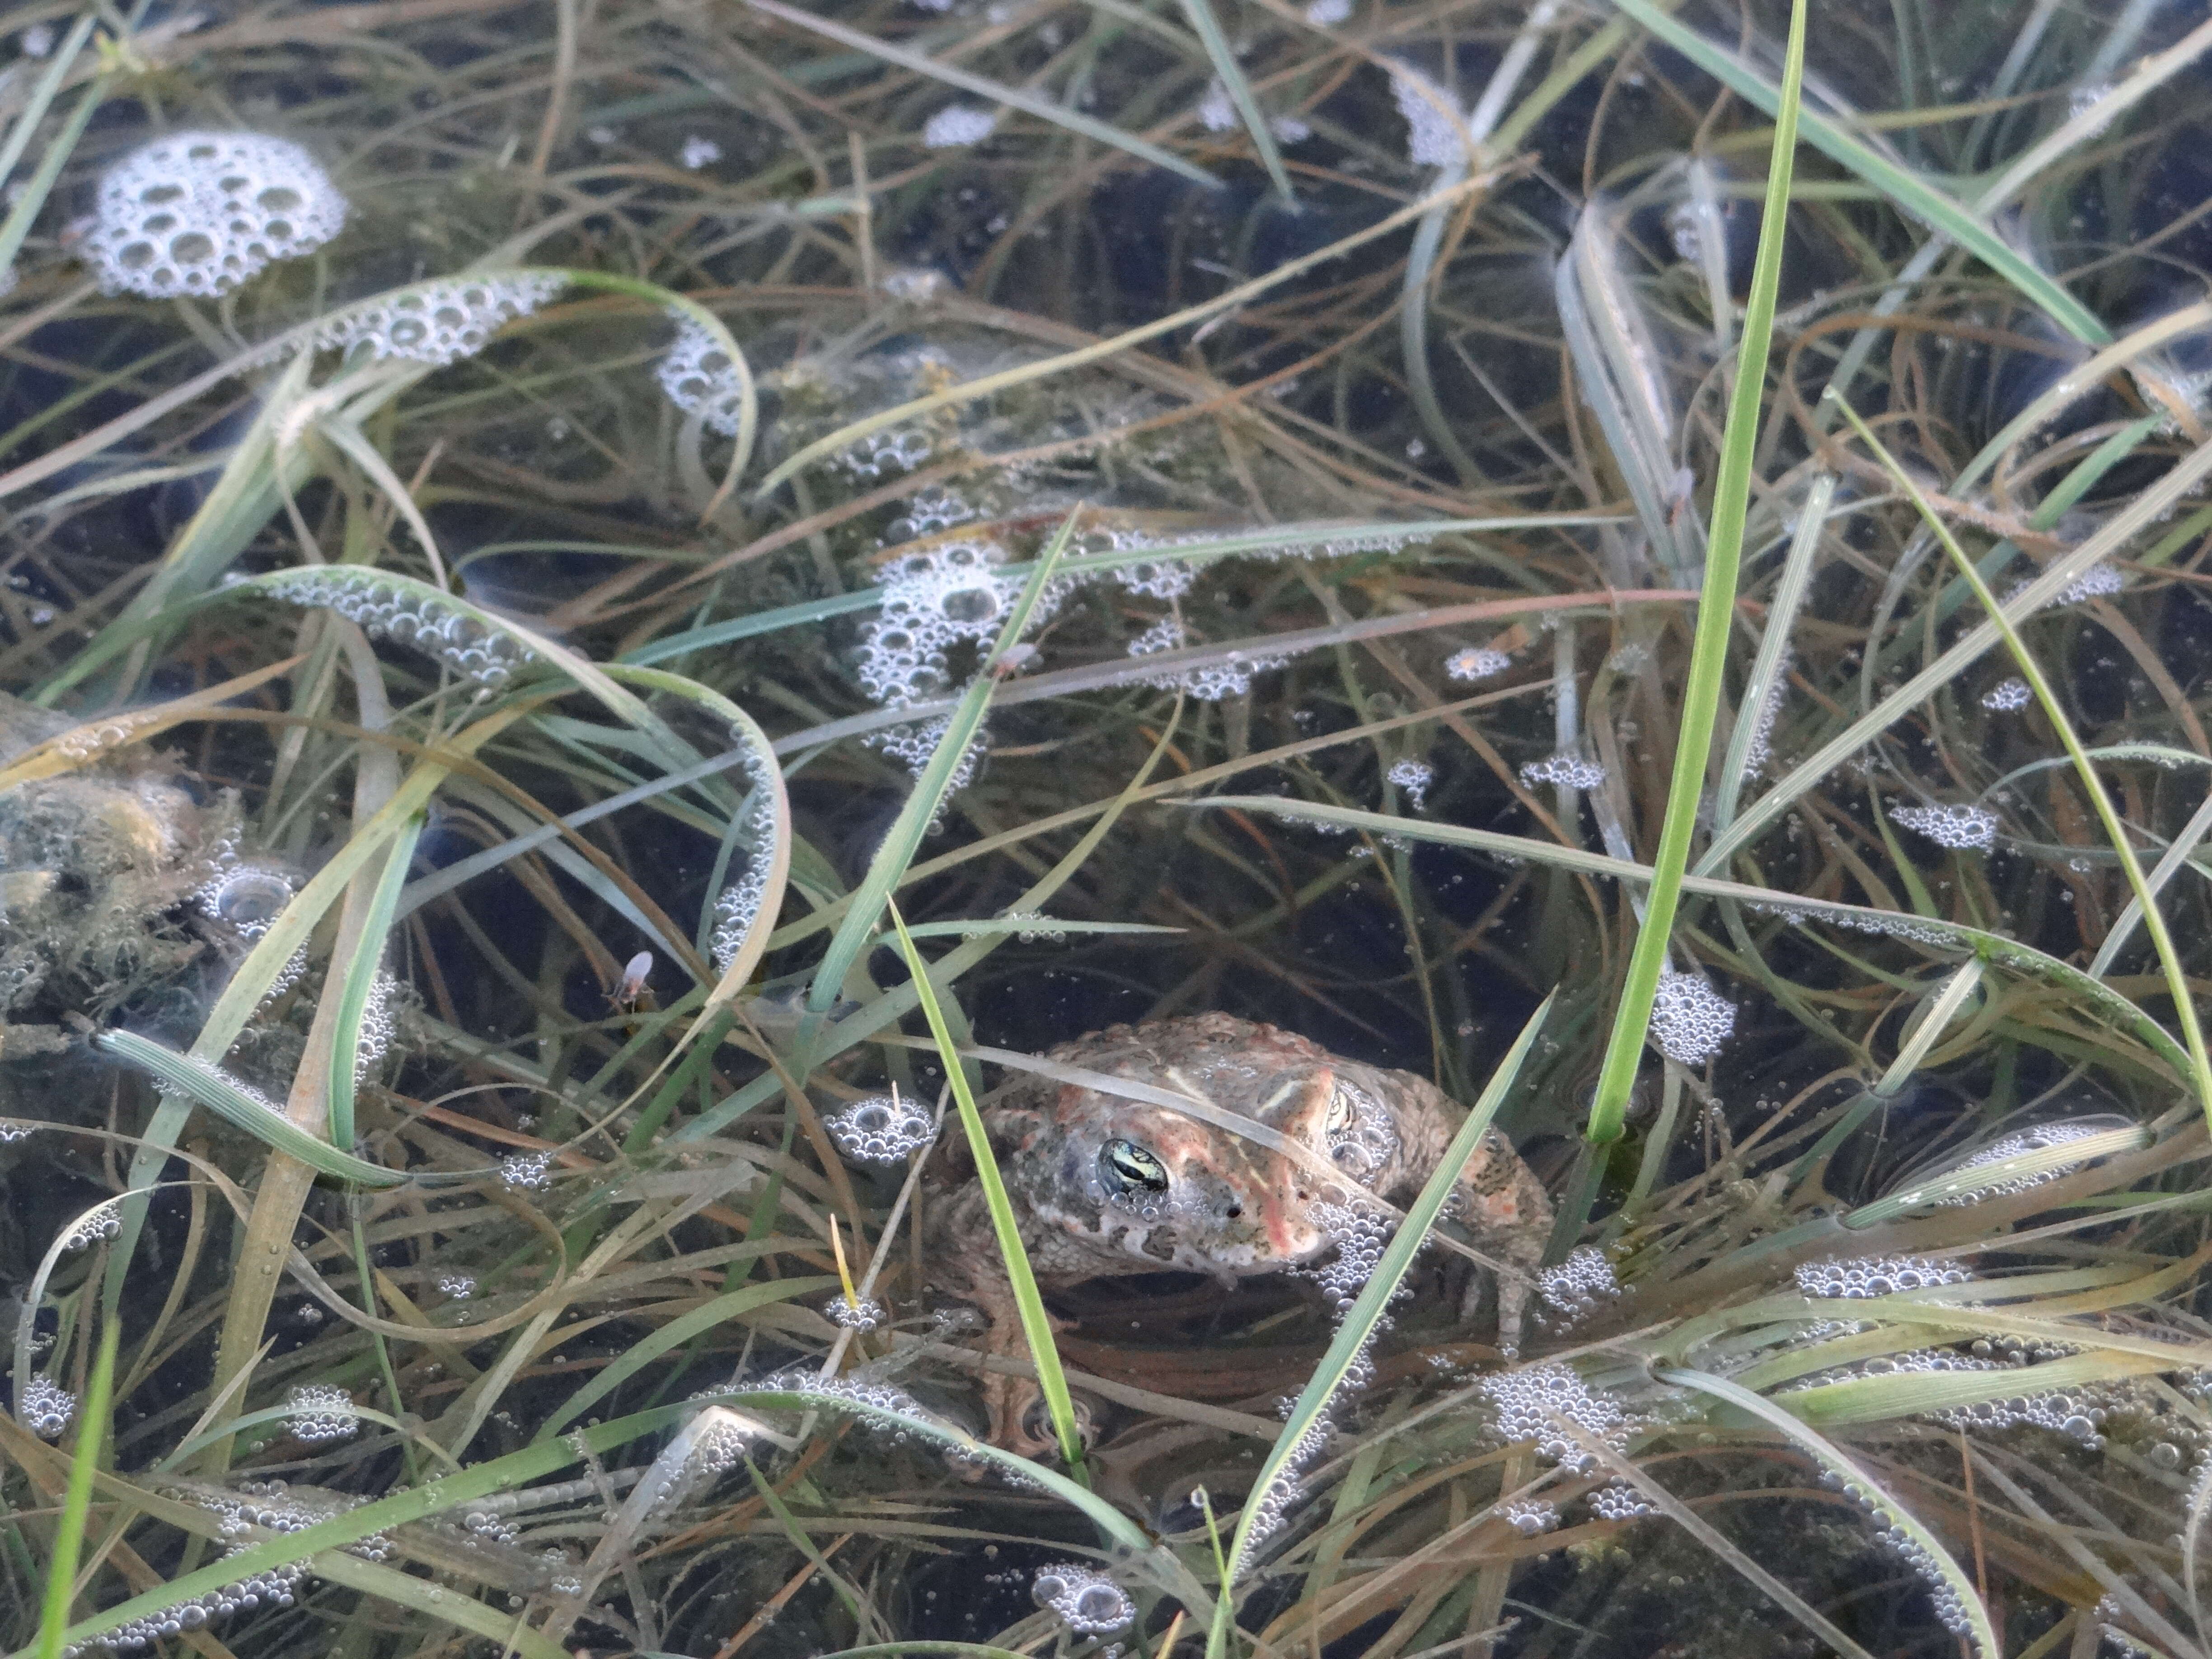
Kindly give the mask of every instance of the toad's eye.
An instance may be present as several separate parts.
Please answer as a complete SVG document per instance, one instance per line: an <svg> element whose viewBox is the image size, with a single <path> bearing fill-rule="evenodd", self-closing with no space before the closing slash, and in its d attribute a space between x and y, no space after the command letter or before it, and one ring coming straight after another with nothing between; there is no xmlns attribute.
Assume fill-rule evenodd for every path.
<svg viewBox="0 0 2212 1659"><path fill-rule="evenodd" d="M1099 1152L1099 1169L1109 1194L1117 1198L1131 1196L1139 1191L1164 1194L1170 1184L1166 1170L1156 1155L1133 1142L1119 1139L1106 1142Z"/></svg>
<svg viewBox="0 0 2212 1659"><path fill-rule="evenodd" d="M1350 1090L1340 1086L1333 1094L1324 1125L1324 1133L1333 1139L1347 1134L1352 1131L1359 1115L1358 1098Z"/></svg>

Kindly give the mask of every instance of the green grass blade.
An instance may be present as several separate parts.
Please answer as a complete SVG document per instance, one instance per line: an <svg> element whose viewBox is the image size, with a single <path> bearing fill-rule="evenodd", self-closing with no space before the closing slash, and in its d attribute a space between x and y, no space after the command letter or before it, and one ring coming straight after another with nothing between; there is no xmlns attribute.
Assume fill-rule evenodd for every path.
<svg viewBox="0 0 2212 1659"><path fill-rule="evenodd" d="M70 1473L46 1581L37 1649L39 1659L61 1659L90 1500L110 1419L110 1398L121 1334L120 1321L111 1312L106 1322L98 1353L87 1387L87 1395L72 1453Z"/></svg>
<svg viewBox="0 0 2212 1659"><path fill-rule="evenodd" d="M1000 105L1014 108L1210 187L1220 186L1220 178L1176 154L1043 96L985 77L819 16L769 0L748 0L756 9L910 71L957 88Z"/></svg>
<svg viewBox="0 0 2212 1659"><path fill-rule="evenodd" d="M1209 0L1181 0L1182 9L1211 60L1215 72L1251 138L1273 184L1285 204L1295 205L1295 194L1273 132Z"/></svg>
<svg viewBox="0 0 2212 1659"><path fill-rule="evenodd" d="M1962 580L1969 585L1989 621L1996 627L2069 755L2127 880L2165 976L2189 1056L2191 1076L2200 1107L2212 1124L2212 1065L2183 962L2116 807L2046 677L1973 563L1917 485L1847 402L1837 399L1846 419L1911 501L1945 549Z"/></svg>
<svg viewBox="0 0 2212 1659"><path fill-rule="evenodd" d="M404 1184L410 1177L404 1173L374 1165L337 1148L293 1123L281 1110L252 1098L213 1066L128 1031L109 1030L94 1038L96 1046L154 1075L168 1090L211 1109L238 1128L328 1176L368 1186L386 1187Z"/></svg>
<svg viewBox="0 0 2212 1659"><path fill-rule="evenodd" d="M951 780L982 723L994 685L996 665L1021 637L1072 537L1081 514L1071 512L1036 565L993 646L950 715L945 734L872 860L811 981L807 1005L815 1013L827 1012L842 994L847 975L878 928L884 905L906 872L943 805Z"/></svg>
<svg viewBox="0 0 2212 1659"><path fill-rule="evenodd" d="M956 1042L939 1004L928 966L908 934L895 902L885 900L912 977L911 983L945 1069L984 1194L1039 1383L1067 1463L1076 1470L1083 1468L1082 1453L1073 1405L1048 1314L1020 1237L1020 1231Z"/></svg>
<svg viewBox="0 0 2212 1659"><path fill-rule="evenodd" d="M2100 345L2112 338L2109 331L2087 307L2012 248L1973 212L1910 170L1893 162L1818 112L1803 112L1801 122L1805 140L1884 195L1907 217L1930 227L1989 265L2076 339ZM1651 0L1614 0L1621 12L1776 119L1779 127L1785 102L1794 109L1797 99L1787 79L1778 89L1729 52L1672 17Z"/></svg>
<svg viewBox="0 0 2212 1659"><path fill-rule="evenodd" d="M1556 992L1540 1004L1494 1073L1395 1231L1366 1285L1343 1318L1329 1347L1304 1387L1244 1502L1227 1556L1230 1585L1247 1571L1251 1552L1263 1541L1262 1517L1279 1483L1293 1475L1301 1443L1321 1426L1346 1376L1373 1337L1378 1324L1448 1200L1456 1181L1510 1090L1551 1010ZM1224 1659L1227 1623L1219 1614L1207 1646L1209 1659Z"/></svg>
<svg viewBox="0 0 2212 1659"><path fill-rule="evenodd" d="M1678 723L1677 744L1645 919L1639 927L1590 1110L1586 1136L1595 1145L1608 1144L1621 1134L1626 1107L1641 1060L1660 975L1664 968L1706 774L1734 617L1735 599L1788 216L1805 41L1807 0L1795 1L1754 273L1743 319L1736 378L1724 433L1692 660Z"/></svg>
<svg viewBox="0 0 2212 1659"><path fill-rule="evenodd" d="M1969 1628L1963 1634L1979 1655L1993 1659L2002 1651L1974 1585L1934 1534L1910 1512L1890 1499L1880 1485L1826 1439L1768 1400L1723 1378L1689 1370L1658 1369L1652 1374L1664 1383L1706 1394L1766 1424L1844 1483L1845 1491L1872 1511L1878 1523L1901 1530L1920 1555L1923 1569L1934 1574L1958 1603Z"/></svg>
<svg viewBox="0 0 2212 1659"><path fill-rule="evenodd" d="M397 907L425 820L419 814L408 821L392 842L352 962L346 965L341 984L341 1003L334 1035L328 1085L328 1130L330 1145L343 1152L354 1146L354 1109L362 1018L377 978L383 969L386 944Z"/></svg>

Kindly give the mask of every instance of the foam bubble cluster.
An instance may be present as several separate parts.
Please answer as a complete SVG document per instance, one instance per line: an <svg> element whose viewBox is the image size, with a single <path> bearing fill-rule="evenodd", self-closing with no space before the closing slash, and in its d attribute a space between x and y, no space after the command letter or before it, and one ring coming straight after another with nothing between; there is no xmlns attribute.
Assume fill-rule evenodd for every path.
<svg viewBox="0 0 2212 1659"><path fill-rule="evenodd" d="M1543 1304L1569 1322L1588 1316L1603 1302L1618 1298L1622 1290L1611 1261L1600 1248L1588 1244L1577 1247L1560 1262L1540 1270L1536 1276L1538 1294Z"/></svg>
<svg viewBox="0 0 2212 1659"><path fill-rule="evenodd" d="M2007 1135L1954 1165L1952 1173L1983 1167L2027 1154L2060 1146L2104 1133L2112 1126L2107 1121L2074 1122L2058 1121L2042 1125ZM1992 1196L2023 1192L2057 1179L2075 1167L2072 1163L2051 1169L2028 1172L1941 1200L1942 1206L1953 1207L1980 1202Z"/></svg>
<svg viewBox="0 0 2212 1659"><path fill-rule="evenodd" d="M1557 1425L1554 1419L1569 1420L1617 1452L1626 1453L1631 1434L1642 1424L1611 1398L1592 1393L1580 1375L1563 1361L1551 1361L1493 1374L1475 1385L1493 1408L1499 1433L1508 1443L1533 1443L1540 1457L1577 1474L1587 1474L1595 1468L1596 1459Z"/></svg>
<svg viewBox="0 0 2212 1659"><path fill-rule="evenodd" d="M2068 605L2083 603L2092 599L2108 596L2120 592L2125 583L2121 569L2108 562L2101 561L2091 566L2062 588L2052 602L2056 605Z"/></svg>
<svg viewBox="0 0 2212 1659"><path fill-rule="evenodd" d="M2015 676L2004 679L1982 696L1980 702L1984 708L1996 712L2014 712L2027 707L2033 699L2032 689L2024 678Z"/></svg>
<svg viewBox="0 0 2212 1659"><path fill-rule="evenodd" d="M34 1374L23 1387L15 1411L19 1422L40 1437L52 1442L59 1439L75 1417L78 1403L76 1396L48 1376Z"/></svg>
<svg viewBox="0 0 2212 1659"><path fill-rule="evenodd" d="M1827 1298L1857 1298L1885 1296L1899 1291L1971 1282L1974 1275L1954 1263L1927 1257L1908 1256L1858 1257L1798 1264L1794 1273L1798 1289L1806 1296Z"/></svg>
<svg viewBox="0 0 2212 1659"><path fill-rule="evenodd" d="M313 337L317 348L348 351L360 346L372 359L401 358L443 367L477 354L506 324L532 314L568 286L568 277L556 272L526 271L479 278L458 278L421 284L350 308L324 321Z"/></svg>
<svg viewBox="0 0 2212 1659"><path fill-rule="evenodd" d="M272 598L299 605L327 607L356 623L367 632L422 651L437 659L460 680L475 684L475 696L483 697L503 687L528 659L524 648L506 634L486 628L469 614L441 605L434 595L397 588L365 567L320 565L289 572L263 590Z"/></svg>
<svg viewBox="0 0 2212 1659"><path fill-rule="evenodd" d="M305 1562L293 1562L260 1572L126 1623L87 1644L66 1650L74 1656L93 1645L115 1651L134 1651L204 1627L213 1620L264 1606L289 1607L309 1572ZM293 1494L281 1481L245 1483L233 1494L188 1489L177 1494L216 1514L226 1557L238 1554L253 1545L252 1528L294 1534L370 1500L329 1492ZM372 1561L386 1561L394 1551L389 1536L380 1532L344 1547L349 1553Z"/></svg>
<svg viewBox="0 0 2212 1659"><path fill-rule="evenodd" d="M1737 1018L1737 1008L1714 991L1699 975L1666 969L1662 972L1655 996L1650 1029L1651 1039L1666 1056L1685 1066L1698 1066L1710 1060L1733 1035Z"/></svg>
<svg viewBox="0 0 2212 1659"><path fill-rule="evenodd" d="M188 1052L173 1056L179 1061L243 1098L252 1105L272 1114L281 1114L283 1108L255 1087L210 1061ZM165 1079L156 1081L156 1091L167 1098L191 1099L190 1094ZM105 1236L113 1237L112 1231Z"/></svg>
<svg viewBox="0 0 2212 1659"><path fill-rule="evenodd" d="M1593 1513L1601 1521L1624 1522L1657 1515L1658 1510L1642 1493L1632 1486L1613 1482L1594 1489L1587 1494L1586 1501Z"/></svg>
<svg viewBox="0 0 2212 1659"><path fill-rule="evenodd" d="M120 1213L122 1199L118 1196L104 1201L90 1209L71 1224L63 1239L64 1249L70 1252L81 1251L96 1241L113 1241L119 1236L122 1225Z"/></svg>
<svg viewBox="0 0 2212 1659"><path fill-rule="evenodd" d="M1416 811L1425 810L1426 792L1434 781L1435 774L1433 767L1424 762L1413 759L1404 759L1395 763L1386 774L1387 781L1404 793Z"/></svg>
<svg viewBox="0 0 2212 1659"><path fill-rule="evenodd" d="M1156 654L1180 648L1190 640L1188 629L1180 617L1170 614L1158 618L1131 640L1126 653L1132 658Z"/></svg>
<svg viewBox="0 0 2212 1659"><path fill-rule="evenodd" d="M497 1167L501 1182L512 1191L541 1191L550 1184L553 1154L550 1151L518 1151L501 1159Z"/></svg>
<svg viewBox="0 0 2212 1659"><path fill-rule="evenodd" d="M1335 1082L1329 1114L1322 1129L1326 1149L1335 1165L1353 1179L1370 1187L1400 1151L1401 1140L1389 1112L1364 1091L1340 1078ZM1364 1211L1352 1211L1348 1224L1364 1238L1372 1229Z"/></svg>
<svg viewBox="0 0 2212 1659"><path fill-rule="evenodd" d="M300 257L330 240L343 225L349 204L307 150L290 141L246 132L187 131L152 139L118 161L100 180L94 225L82 241L83 256L95 270L104 292L131 292L152 298L216 295L228 291L277 260Z"/></svg>
<svg viewBox="0 0 2212 1659"><path fill-rule="evenodd" d="M1571 754L1562 753L1522 765L1518 774L1524 786L1533 788L1546 784L1580 790L1592 790L1602 785L1607 776L1604 767Z"/></svg>
<svg viewBox="0 0 2212 1659"><path fill-rule="evenodd" d="M831 1298L825 1307L825 1312L831 1322L842 1328L860 1332L872 1331L881 1326L889 1316L884 1305L874 1297L857 1297L850 1298L839 1295Z"/></svg>
<svg viewBox="0 0 2212 1659"><path fill-rule="evenodd" d="M1255 676L1286 665L1287 656L1249 653L1240 649L1228 652L1221 659L1176 671L1146 677L1144 683L1163 690L1179 690L1200 701L1218 702L1249 693Z"/></svg>
<svg viewBox="0 0 2212 1659"><path fill-rule="evenodd" d="M704 325L688 313L672 309L670 313L677 325L677 335L655 373L668 401L684 414L699 416L708 428L726 436L736 436L742 425L745 381L740 365Z"/></svg>
<svg viewBox="0 0 2212 1659"><path fill-rule="evenodd" d="M980 510L959 494L939 484L930 484L907 498L900 523L892 527L896 534L902 524L905 534L910 538L926 537L978 518Z"/></svg>
<svg viewBox="0 0 2212 1659"><path fill-rule="evenodd" d="M373 976L360 1018L355 1067L356 1082L361 1081L389 1049L398 1033L397 1006L399 992L399 981L387 970L380 968Z"/></svg>
<svg viewBox="0 0 2212 1659"><path fill-rule="evenodd" d="M1310 1206L1310 1216L1334 1243L1336 1250L1321 1263L1298 1271L1317 1282L1329 1299L1338 1319L1346 1314L1376 1269L1395 1228L1382 1209L1364 1200L1356 1199L1348 1204L1317 1199Z"/></svg>
<svg viewBox="0 0 2212 1659"><path fill-rule="evenodd" d="M477 1281L474 1275L458 1272L446 1272L437 1274L434 1281L436 1288L441 1294L457 1300L465 1300L473 1296L477 1287Z"/></svg>
<svg viewBox="0 0 2212 1659"><path fill-rule="evenodd" d="M981 540L956 542L908 556L885 567L877 578L884 592L878 615L865 636L858 678L871 699L888 708L902 708L942 692L948 687L948 651L962 641L981 644L994 639L1020 593L1019 584L999 574L1005 553L997 544Z"/></svg>
<svg viewBox="0 0 2212 1659"><path fill-rule="evenodd" d="M1169 560L1139 560L1115 569L1112 579L1128 592L1168 602L1183 596L1194 584L1197 572L1189 562ZM1116 531L1109 538L1111 545L1117 552L1161 546L1158 539L1138 532Z"/></svg>
<svg viewBox="0 0 2212 1659"><path fill-rule="evenodd" d="M1392 90L1398 109L1408 125L1408 159L1415 166L1449 166L1466 159L1467 148L1461 124L1446 112L1455 109L1454 100L1418 72L1401 65L1391 69Z"/></svg>
<svg viewBox="0 0 2212 1659"><path fill-rule="evenodd" d="M204 915L233 929L241 939L256 939L264 935L297 892L297 884L289 872L276 866L240 860L228 842L218 853L216 866L209 879L192 894L191 903Z"/></svg>
<svg viewBox="0 0 2212 1659"><path fill-rule="evenodd" d="M351 1395L343 1388L327 1384L309 1384L293 1387L287 1398L285 1407L289 1428L295 1438L307 1444L319 1445L349 1439L358 1430L359 1420Z"/></svg>
<svg viewBox="0 0 2212 1659"><path fill-rule="evenodd" d="M1534 1536L1556 1529L1560 1522L1559 1510L1554 1504L1540 1498L1522 1498L1509 1500L1500 1506L1499 1514L1522 1536Z"/></svg>
<svg viewBox="0 0 2212 1659"><path fill-rule="evenodd" d="M823 1118L823 1123L846 1157L866 1163L899 1164L930 1140L934 1127L929 1115L916 1104L895 1094L866 1097Z"/></svg>
<svg viewBox="0 0 2212 1659"><path fill-rule="evenodd" d="M1492 678L1508 671L1511 659L1504 653L1492 648L1469 646L1455 650L1444 659L1444 672L1449 678L1456 682L1474 682Z"/></svg>
<svg viewBox="0 0 2212 1659"><path fill-rule="evenodd" d="M918 428L902 426L873 433L839 453L836 463L858 478L871 480L910 471L924 464L934 452L929 435Z"/></svg>
<svg viewBox="0 0 2212 1659"><path fill-rule="evenodd" d="M862 741L905 764L918 779L927 769L950 731L951 717L947 714L928 721L891 727L867 735ZM980 726L957 761L945 787L946 799L968 787L988 750L988 734Z"/></svg>
<svg viewBox="0 0 2212 1659"><path fill-rule="evenodd" d="M938 110L925 124L922 133L923 147L932 149L973 145L988 137L995 129L999 117L995 111L954 104Z"/></svg>
<svg viewBox="0 0 2212 1659"><path fill-rule="evenodd" d="M1759 705L1746 748L1742 777L1747 781L1763 771L1772 757L1771 739L1786 699L1788 686L1785 672L1788 665L1786 658L1780 665Z"/></svg>
<svg viewBox="0 0 2212 1659"><path fill-rule="evenodd" d="M1950 1577L1924 1547L1918 1543L1903 1523L1902 1517L1875 1484L1847 1478L1831 1469L1824 1469L1820 1478L1821 1485L1841 1492L1872 1517L1877 1539L1905 1563L1927 1585L1937 1619L1955 1634L1965 1638L1972 1631L1973 1622Z"/></svg>
<svg viewBox="0 0 2212 1659"><path fill-rule="evenodd" d="M1037 1604L1056 1613L1072 1632L1084 1635L1107 1634L1127 1628L1134 1620L1138 1609L1126 1591L1102 1571L1079 1563L1060 1563L1040 1568L1032 1582L1031 1593Z"/></svg>
<svg viewBox="0 0 2212 1659"><path fill-rule="evenodd" d="M738 837L746 848L744 872L723 889L715 903L708 951L719 974L727 974L750 936L766 897L778 827L770 785L764 775L767 764L740 734L739 742L745 753L744 766L751 786L742 808Z"/></svg>
<svg viewBox="0 0 2212 1659"><path fill-rule="evenodd" d="M1942 804L1928 805L1901 805L1892 808L1889 815L1894 822L1952 850L1988 851L1994 848L1999 820L1995 813L1981 806L1966 804Z"/></svg>

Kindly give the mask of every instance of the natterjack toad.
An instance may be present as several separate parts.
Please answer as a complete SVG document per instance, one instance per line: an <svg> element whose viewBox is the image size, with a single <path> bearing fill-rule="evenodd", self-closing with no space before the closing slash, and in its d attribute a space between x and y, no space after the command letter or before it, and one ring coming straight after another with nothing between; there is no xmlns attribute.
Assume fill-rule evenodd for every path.
<svg viewBox="0 0 2212 1659"><path fill-rule="evenodd" d="M1396 1206L1409 1200L1437 1168L1464 1113L1424 1079L1348 1060L1282 1029L1214 1013L1111 1028L1049 1050L1042 1071L1000 1094L983 1112L1034 1271L1046 1290L1105 1277L1176 1271L1210 1274L1228 1285L1243 1277L1327 1267L1362 1195ZM1498 1279L1500 1348L1516 1347L1522 1311L1553 1217L1545 1191L1503 1135L1490 1129L1461 1172L1449 1210ZM930 1204L926 1247L932 1280L979 1308L990 1322L989 1349L1014 1356L1027 1352L988 1211L956 1138L949 1189ZM1052 1445L1032 1382L993 1374L985 1384L993 1439L1031 1454Z"/></svg>

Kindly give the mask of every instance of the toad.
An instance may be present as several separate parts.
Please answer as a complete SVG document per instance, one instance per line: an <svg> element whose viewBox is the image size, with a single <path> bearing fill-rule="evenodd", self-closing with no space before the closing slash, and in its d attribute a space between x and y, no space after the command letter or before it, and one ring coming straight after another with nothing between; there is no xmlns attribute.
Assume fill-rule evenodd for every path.
<svg viewBox="0 0 2212 1659"><path fill-rule="evenodd" d="M1052 1048L1034 1073L987 1102L983 1115L1036 1278L1046 1291L1106 1277L1174 1272L1208 1274L1226 1286L1251 1275L1297 1272L1317 1278L1345 1304L1363 1275L1355 1256L1374 1250L1382 1204L1402 1206L1435 1171L1464 1113L1426 1079L1346 1060L1292 1032L1217 1012L1111 1028ZM1506 1139L1490 1128L1459 1175L1446 1214L1457 1221L1498 1282L1498 1346L1515 1351L1531 1283L1553 1218L1546 1192ZM926 1248L933 1282L978 1308L988 1322L987 1351L1024 1358L1028 1352L983 1194L954 1135L951 1187L929 1205ZM1033 1380L990 1373L984 1386L992 1440L1033 1455L1055 1444Z"/></svg>

